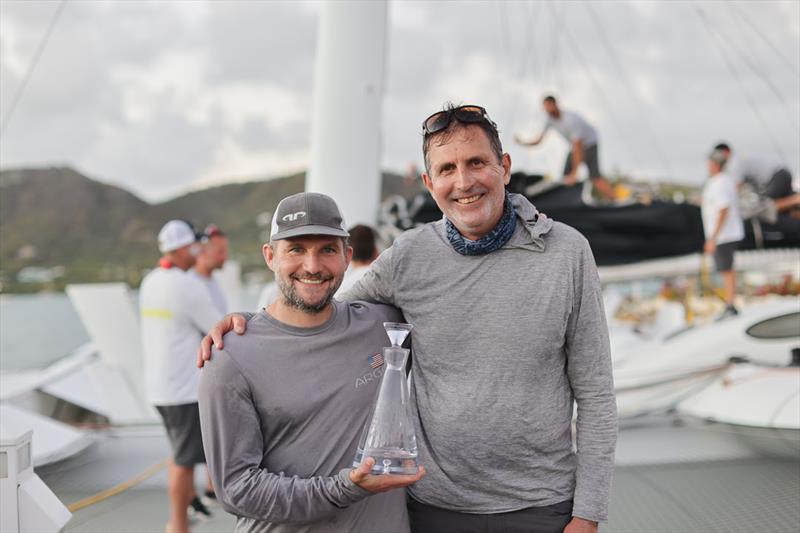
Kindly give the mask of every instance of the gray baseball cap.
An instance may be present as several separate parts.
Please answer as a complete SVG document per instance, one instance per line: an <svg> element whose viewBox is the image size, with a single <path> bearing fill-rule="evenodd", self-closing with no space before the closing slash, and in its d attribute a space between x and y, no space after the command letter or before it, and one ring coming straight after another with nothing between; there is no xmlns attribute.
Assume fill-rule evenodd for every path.
<svg viewBox="0 0 800 533"><path fill-rule="evenodd" d="M307 235L327 235L343 237L348 237L344 219L335 201L329 196L319 193L308 193L304 192L289 196L280 201L273 216L270 235L270 240L278 240Z"/></svg>

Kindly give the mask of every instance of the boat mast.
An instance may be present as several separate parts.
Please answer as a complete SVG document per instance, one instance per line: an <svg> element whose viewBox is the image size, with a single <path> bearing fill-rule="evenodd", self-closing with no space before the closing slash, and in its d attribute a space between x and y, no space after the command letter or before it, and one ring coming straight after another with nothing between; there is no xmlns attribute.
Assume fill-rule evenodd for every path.
<svg viewBox="0 0 800 533"><path fill-rule="evenodd" d="M305 191L325 193L336 200L349 225L360 223L375 225L381 189L380 155L381 145L381 111L386 44L387 0L323 2L318 30L315 72L310 166L306 178Z"/></svg>

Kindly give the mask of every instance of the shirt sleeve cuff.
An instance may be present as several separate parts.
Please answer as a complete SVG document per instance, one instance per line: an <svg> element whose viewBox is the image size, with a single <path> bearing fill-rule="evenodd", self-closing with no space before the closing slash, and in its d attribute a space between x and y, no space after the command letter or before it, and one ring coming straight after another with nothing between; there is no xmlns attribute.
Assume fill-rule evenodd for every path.
<svg viewBox="0 0 800 533"><path fill-rule="evenodd" d="M348 500L348 505L362 500L371 494L369 491L359 486L352 481L349 475L352 468L345 468L339 471L337 476L339 479L343 496Z"/></svg>
<svg viewBox="0 0 800 533"><path fill-rule="evenodd" d="M573 508L572 516L586 520L597 522L605 522L608 520L607 513L592 512L588 510L584 509Z"/></svg>

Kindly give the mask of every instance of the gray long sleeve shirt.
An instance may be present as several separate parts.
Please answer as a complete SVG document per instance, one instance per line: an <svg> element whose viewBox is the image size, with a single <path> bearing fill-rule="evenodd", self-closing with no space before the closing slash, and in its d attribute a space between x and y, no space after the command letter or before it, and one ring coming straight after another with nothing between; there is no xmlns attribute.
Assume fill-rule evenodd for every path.
<svg viewBox="0 0 800 533"><path fill-rule="evenodd" d="M249 320L245 336L226 335L224 350L216 350L201 372L199 399L204 448L214 486L223 508L239 517L237 532L409 532L404 490L372 495L354 484L348 476L361 432L377 393L383 370L371 357L389 343L381 322L401 320L395 308L375 304L334 302L334 315L318 328L298 328L281 323L262 311Z"/></svg>
<svg viewBox="0 0 800 533"><path fill-rule="evenodd" d="M482 256L463 256L454 251L446 239L443 220L404 233L374 262L370 271L341 299L391 303L399 308L413 326L412 406L415 416L419 460L429 473L408 492L423 503L466 513L499 513L574 499L573 515L596 521L606 520L617 428L609 343L598 275L588 243L577 231L537 213L533 205L519 195L511 195L519 220L513 237L502 249ZM577 453L572 450L571 427L574 401L577 405Z"/></svg>

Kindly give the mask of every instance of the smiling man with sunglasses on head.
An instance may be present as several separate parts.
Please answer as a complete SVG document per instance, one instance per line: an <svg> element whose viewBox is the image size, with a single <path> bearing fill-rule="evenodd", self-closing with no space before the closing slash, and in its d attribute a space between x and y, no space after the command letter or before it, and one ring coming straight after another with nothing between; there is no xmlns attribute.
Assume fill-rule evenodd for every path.
<svg viewBox="0 0 800 533"><path fill-rule="evenodd" d="M444 215L442 220L405 232L373 264L369 272L341 298L394 304L415 327L411 389L420 459L428 469L427 476L408 489L409 518L414 532L596 532L598 521L606 521L617 428L609 345L599 279L589 244L578 232L539 213L525 197L505 191L511 172L511 157L503 152L496 126L481 106L447 106L423 122L424 183ZM229 316L211 332L216 344L221 344L221 333L234 327L243 332L243 317ZM577 451L573 450L571 420L577 402ZM201 354L208 359L208 337Z"/></svg>

